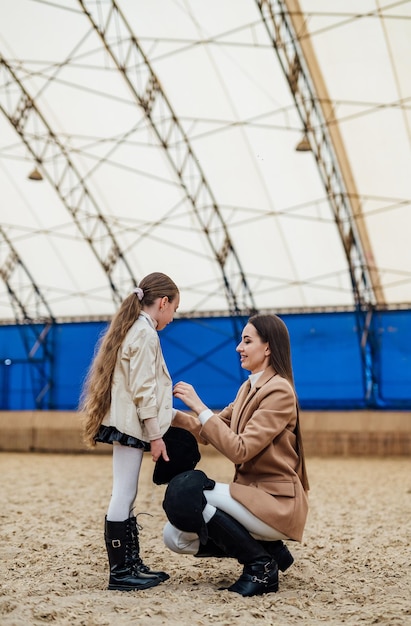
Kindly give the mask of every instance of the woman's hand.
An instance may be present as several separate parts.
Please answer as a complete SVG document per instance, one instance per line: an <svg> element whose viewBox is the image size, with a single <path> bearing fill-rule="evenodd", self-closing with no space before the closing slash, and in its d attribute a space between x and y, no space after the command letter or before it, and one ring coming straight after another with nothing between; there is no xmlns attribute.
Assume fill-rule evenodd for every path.
<svg viewBox="0 0 411 626"><path fill-rule="evenodd" d="M151 454L153 462L155 462L162 456L165 461L170 461L167 453L166 446L162 438L150 441Z"/></svg>
<svg viewBox="0 0 411 626"><path fill-rule="evenodd" d="M183 382L178 382L173 389L173 395L177 398L181 400L192 410L198 415L208 407L202 402L202 401L196 392L193 386L187 383Z"/></svg>

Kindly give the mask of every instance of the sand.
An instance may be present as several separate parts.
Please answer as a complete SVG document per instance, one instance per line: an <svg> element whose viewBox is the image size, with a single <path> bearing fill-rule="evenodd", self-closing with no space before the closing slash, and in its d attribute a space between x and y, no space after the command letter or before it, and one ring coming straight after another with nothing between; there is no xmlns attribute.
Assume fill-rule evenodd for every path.
<svg viewBox="0 0 411 626"><path fill-rule="evenodd" d="M139 515L143 560L154 569L165 569L171 578L152 590L129 592L107 591L108 569L103 537L103 522L111 488L111 455L91 454L67 455L24 453L1 453L0 614L0 626L33 626L47 623L88 626L141 624L150 626L259 624L263 625L326 624L411 624L411 460L407 458L366 459L362 458L308 458L308 470L311 483L309 516L302 544L288 542L296 563L284 574L280 574L279 593L249 598L217 589L239 577L240 567L233 559L202 559L170 553L163 545L161 536L165 518L161 505L164 488L152 484L153 463L148 455L144 458L136 510L151 515ZM219 456L203 456L199 467L215 479L229 482L232 473L230 464Z"/></svg>

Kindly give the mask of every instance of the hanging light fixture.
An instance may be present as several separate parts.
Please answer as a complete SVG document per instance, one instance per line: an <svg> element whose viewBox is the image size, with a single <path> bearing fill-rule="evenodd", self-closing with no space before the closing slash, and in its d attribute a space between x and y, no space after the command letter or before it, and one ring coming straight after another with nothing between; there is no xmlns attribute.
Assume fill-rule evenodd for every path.
<svg viewBox="0 0 411 626"><path fill-rule="evenodd" d="M28 179L36 181L42 181L43 179L43 177L40 171L35 167L30 173L28 176Z"/></svg>
<svg viewBox="0 0 411 626"><path fill-rule="evenodd" d="M304 134L304 135L300 141L297 145L295 149L296 151L305 152L310 151L311 147L307 134Z"/></svg>

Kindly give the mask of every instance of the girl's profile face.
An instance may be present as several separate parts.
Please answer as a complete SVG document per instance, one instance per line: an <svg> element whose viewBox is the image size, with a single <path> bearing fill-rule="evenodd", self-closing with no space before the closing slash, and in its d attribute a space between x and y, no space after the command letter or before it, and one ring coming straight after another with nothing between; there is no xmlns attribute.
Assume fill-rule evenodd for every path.
<svg viewBox="0 0 411 626"><path fill-rule="evenodd" d="M244 327L241 340L236 349L236 350L240 355L241 366L252 373L262 372L269 364L271 353L268 342L263 342L256 329L250 322Z"/></svg>
<svg viewBox="0 0 411 626"><path fill-rule="evenodd" d="M158 324L157 329L158 331L164 329L168 324L172 322L176 311L177 311L180 301L180 296L178 292L171 303L167 296L159 299L159 306L158 313L156 319Z"/></svg>

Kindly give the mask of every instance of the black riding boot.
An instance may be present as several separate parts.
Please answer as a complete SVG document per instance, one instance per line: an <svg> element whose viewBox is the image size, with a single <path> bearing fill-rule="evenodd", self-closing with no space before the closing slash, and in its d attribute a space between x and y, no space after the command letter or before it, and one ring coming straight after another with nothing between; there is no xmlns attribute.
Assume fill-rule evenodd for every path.
<svg viewBox="0 0 411 626"><path fill-rule="evenodd" d="M218 509L207 525L209 538L229 556L236 558L244 566L242 575L234 584L227 588L228 591L236 592L244 596L251 596L278 591L278 568L276 562L262 545L256 540L251 535L242 525L229 515Z"/></svg>
<svg viewBox="0 0 411 626"><path fill-rule="evenodd" d="M136 517L133 516L128 519L131 529L131 533L133 541L132 548L132 557L135 564L135 569L140 573L146 576L154 577L158 577L162 582L169 579L169 575L165 572L161 571L154 571L150 570L148 566L144 564L140 556L139 533Z"/></svg>
<svg viewBox="0 0 411 626"><path fill-rule="evenodd" d="M279 569L284 572L293 564L294 559L287 547L281 540L273 541L268 541L258 540L260 544L264 547L271 556L277 563ZM210 539L209 538L205 545L201 544L198 551L194 556L198 558L201 557L229 558L227 554Z"/></svg>
<svg viewBox="0 0 411 626"><path fill-rule="evenodd" d="M204 557L211 558L209 557L224 558L228 558L227 553L219 547L209 538L206 544L200 544L198 552L193 556L198 557Z"/></svg>
<svg viewBox="0 0 411 626"><path fill-rule="evenodd" d="M109 521L105 519L105 540L110 568L110 574L108 588L110 590L119 590L126 591L147 589L155 586L163 582L159 577L150 575L138 570L134 558L135 547L129 520L118 522Z"/></svg>
<svg viewBox="0 0 411 626"><path fill-rule="evenodd" d="M293 556L285 544L281 541L265 541L258 539L258 543L260 543L277 563L279 569L284 573L294 562L294 558ZM207 542L204 546L201 542L197 554L193 555L198 558L202 557L211 558L209 557L220 558L229 558L229 555L220 548L209 538Z"/></svg>
<svg viewBox="0 0 411 626"><path fill-rule="evenodd" d="M283 572L287 570L293 563L294 559L292 555L285 544L280 540L275 541L260 541L261 545L265 548L272 558L274 558L277 563L279 569Z"/></svg>

